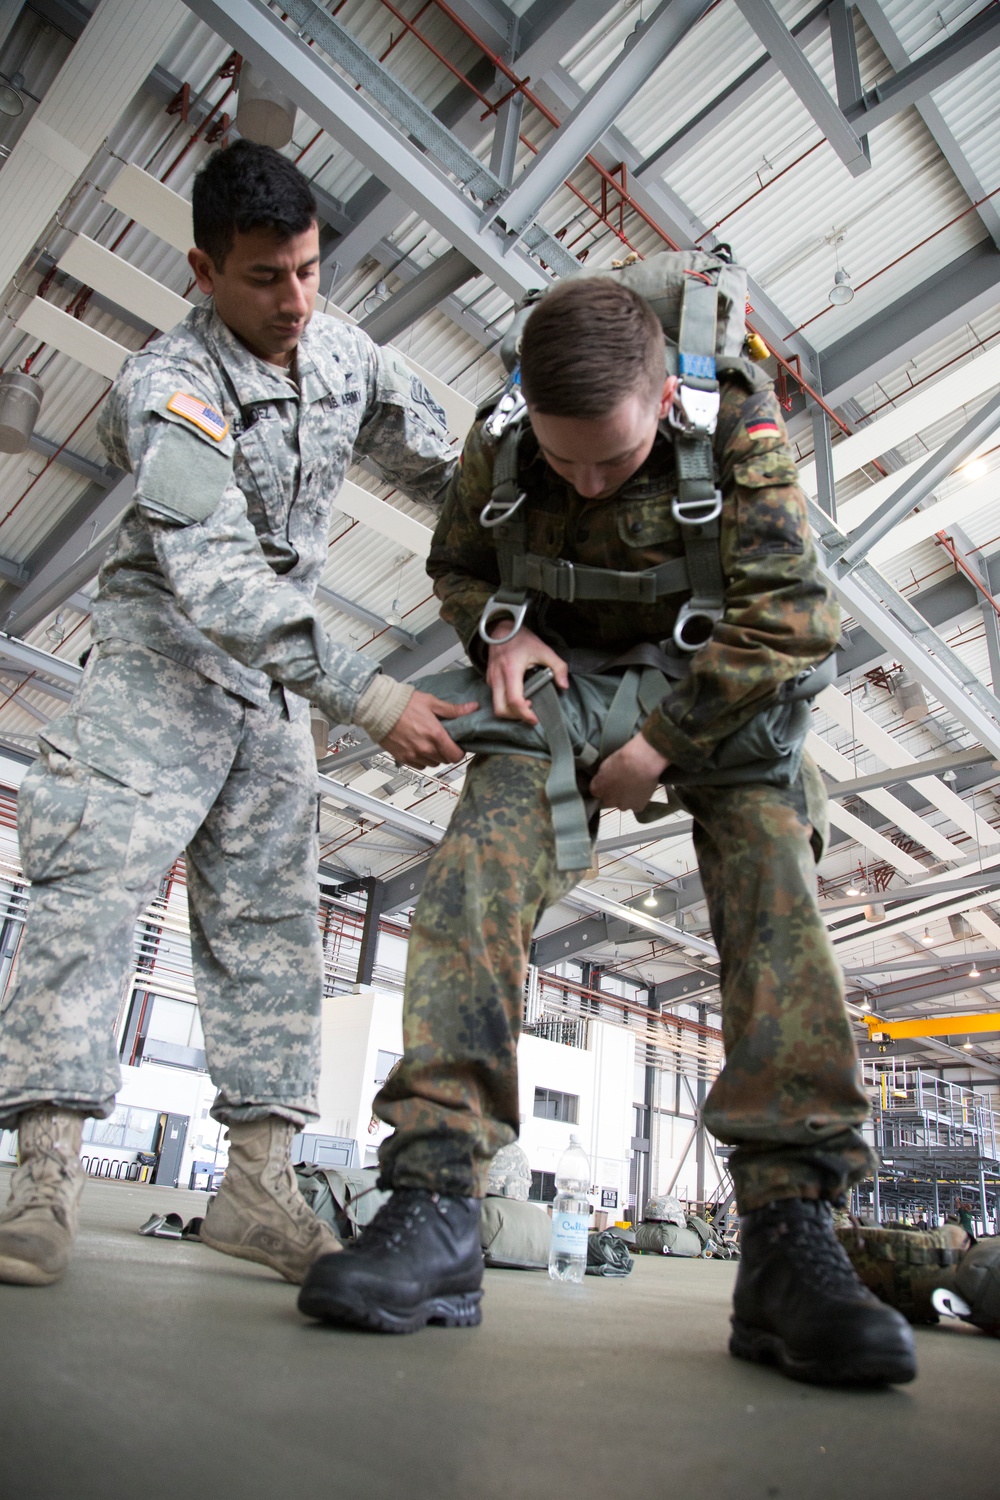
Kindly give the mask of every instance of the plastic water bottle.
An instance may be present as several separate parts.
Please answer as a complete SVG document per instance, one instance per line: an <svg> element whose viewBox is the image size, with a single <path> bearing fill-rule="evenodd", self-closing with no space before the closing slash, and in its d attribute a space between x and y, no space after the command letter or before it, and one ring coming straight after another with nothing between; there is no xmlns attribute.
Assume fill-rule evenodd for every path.
<svg viewBox="0 0 1000 1500"><path fill-rule="evenodd" d="M555 1174L557 1192L553 1205L551 1238L548 1268L550 1278L558 1282L581 1283L585 1273L587 1254L587 1241L591 1211L589 1199L590 1169L588 1159L577 1136L572 1134L569 1146L560 1159Z"/></svg>

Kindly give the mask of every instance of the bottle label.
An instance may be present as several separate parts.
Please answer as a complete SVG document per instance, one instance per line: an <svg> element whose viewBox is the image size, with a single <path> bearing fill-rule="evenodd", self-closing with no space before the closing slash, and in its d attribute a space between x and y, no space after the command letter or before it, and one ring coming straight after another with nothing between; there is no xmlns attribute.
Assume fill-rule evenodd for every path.
<svg viewBox="0 0 1000 1500"><path fill-rule="evenodd" d="M589 1214L553 1211L551 1249L553 1254L563 1254L571 1256L586 1256L589 1225Z"/></svg>

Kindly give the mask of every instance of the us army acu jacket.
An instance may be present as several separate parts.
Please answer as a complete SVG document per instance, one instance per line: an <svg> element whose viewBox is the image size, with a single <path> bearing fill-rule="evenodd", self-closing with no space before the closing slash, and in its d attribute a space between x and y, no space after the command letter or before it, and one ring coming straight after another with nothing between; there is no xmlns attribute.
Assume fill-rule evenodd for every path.
<svg viewBox="0 0 1000 1500"><path fill-rule="evenodd" d="M726 586L724 615L707 644L692 657L690 674L676 685L642 727L645 736L672 764L698 771L720 741L742 726L773 698L782 683L829 656L839 635L839 612L831 591L819 573L802 494L777 401L770 390L749 394L734 380L723 385L715 449L723 496L720 547ZM584 500L549 468L530 434L520 443L519 486L524 489L528 551L576 563L638 572L684 554L671 503L676 493L673 443L661 432L646 463L612 498ZM495 445L478 422L467 437L461 466L449 486L427 563L445 618L454 626L474 660L483 661L476 632L481 610L500 580L492 531L480 525L479 514L491 494ZM526 622L556 649L597 647L611 658L638 643L668 639L684 596L678 593L648 605L541 600Z"/></svg>
<svg viewBox="0 0 1000 1500"><path fill-rule="evenodd" d="M311 604L326 559L331 511L354 454L373 459L386 479L435 510L453 466L444 414L399 356L374 344L362 331L334 318L314 315L297 348L297 377L250 354L209 305L193 310L180 325L126 362L105 404L98 431L110 461L135 474L136 499L123 519L113 552L102 569L93 614L94 639L125 638L166 654L256 704L266 703L272 678L317 703L333 722L351 722L358 698L378 670L376 662L327 638Z"/></svg>

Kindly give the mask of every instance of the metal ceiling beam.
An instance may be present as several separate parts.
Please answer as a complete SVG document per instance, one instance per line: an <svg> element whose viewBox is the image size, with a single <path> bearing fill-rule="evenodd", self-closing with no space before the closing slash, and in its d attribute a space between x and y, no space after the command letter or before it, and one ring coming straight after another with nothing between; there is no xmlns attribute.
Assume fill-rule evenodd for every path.
<svg viewBox="0 0 1000 1500"><path fill-rule="evenodd" d="M858 565L876 543L889 533L896 523L927 498L940 482L981 446L1000 427L1000 391L944 444L880 506L850 533L842 550L838 541L827 548L827 558L840 576Z"/></svg>
<svg viewBox="0 0 1000 1500"><path fill-rule="evenodd" d="M518 21L519 50L515 62L520 77L528 75L537 80L604 14L603 0L538 0ZM354 225L324 253L324 265L337 265L334 283L350 273L367 254L376 254L384 266L394 264L399 252L392 249L387 258L378 251L377 244L391 236L410 210L403 198L387 189L376 175L366 181L346 206ZM443 122L458 133L475 133L475 146L483 134L480 103L470 98L465 110L451 116L440 105L436 112ZM488 17L488 28L481 38L498 54L506 47L506 36L501 42L496 31L497 16ZM479 31L475 15L478 6L468 2L453 7L473 29ZM510 86L505 82L499 93L506 93Z"/></svg>
<svg viewBox="0 0 1000 1500"><path fill-rule="evenodd" d="M1000 964L984 966L980 971L981 977L970 981L967 962L962 972L946 974L917 983L905 979L867 989L850 997L856 1001L861 998L868 1000L877 1013L895 1011L905 1005L916 1005L948 995L976 988L984 984L994 984L1000 981Z"/></svg>
<svg viewBox="0 0 1000 1500"><path fill-rule="evenodd" d="M398 292L360 321L360 327L377 343L386 345L460 287L480 275L477 267L459 249L451 249L422 270Z"/></svg>
<svg viewBox="0 0 1000 1500"><path fill-rule="evenodd" d="M379 632L384 632L387 636L408 649L413 650L418 644L417 637L412 633L399 626L392 624L372 610L323 584L318 584L316 591L316 598L319 603L326 604L347 616L369 626Z"/></svg>
<svg viewBox="0 0 1000 1500"><path fill-rule="evenodd" d="M901 69L891 78L881 82L858 103L846 111L847 118L861 130L868 132L938 88L973 64L981 61L1000 44L1000 13L995 6L987 5L979 14L940 44Z"/></svg>
<svg viewBox="0 0 1000 1500"><path fill-rule="evenodd" d="M632 176L645 183L665 176L673 165L753 99L765 86L780 74L780 68L767 52L755 62L729 86L707 104L670 138L641 162ZM791 33L802 46L811 42L827 30L828 0L823 0L810 13L791 28Z"/></svg>
<svg viewBox="0 0 1000 1500"><path fill-rule="evenodd" d="M28 440L29 448L86 478L89 482L107 490L112 488L122 476L121 471L112 466L99 464L38 433L33 433Z"/></svg>
<svg viewBox="0 0 1000 1500"><path fill-rule="evenodd" d="M858 177L872 166L864 144L822 82L817 73L769 0L735 0L746 20L777 63L791 87L852 176Z"/></svg>
<svg viewBox="0 0 1000 1500"><path fill-rule="evenodd" d="M511 191L488 216L487 223L497 216L511 232L520 235L603 135L624 108L711 5L714 0L663 0L643 26L637 45L626 46L548 140L519 177Z"/></svg>
<svg viewBox="0 0 1000 1500"><path fill-rule="evenodd" d="M910 668L945 708L957 718L994 755L1000 757L1000 703L911 604L890 585L870 564L862 560L853 570L842 574L824 559L832 554L842 556L848 540L813 502L808 502L810 521L821 542L820 566L849 612L888 648L900 663Z"/></svg>
<svg viewBox="0 0 1000 1500"><path fill-rule="evenodd" d="M682 249L709 247L716 242L711 231L678 197L664 181L648 179L640 184L634 176L642 155L617 128L611 127L591 153L609 170L617 172L624 163L631 177L629 193L639 207ZM797 357L801 362L803 376L812 383L818 382L819 361L815 350L802 333L788 333L789 320L752 276L748 276L748 296L754 310L753 322L770 344L787 358ZM572 109L584 93L564 66L552 68L538 92L557 114Z"/></svg>
<svg viewBox="0 0 1000 1500"><path fill-rule="evenodd" d="M989 240L983 240L853 331L824 350L821 357L823 398L834 407L868 386L993 307L1000 298L1000 250Z"/></svg>
<svg viewBox="0 0 1000 1500"><path fill-rule="evenodd" d="M56 683L75 688L82 675L82 670L79 666L61 659L46 651L0 631L0 655L33 672L39 672L52 678Z"/></svg>
<svg viewBox="0 0 1000 1500"><path fill-rule="evenodd" d="M547 286L549 277L517 249L505 258L499 238L490 232L480 233L480 211L428 157L417 149L344 79L258 0L187 0L191 10L301 106L309 116L432 225L511 297L518 300L528 289Z"/></svg>
<svg viewBox="0 0 1000 1500"><path fill-rule="evenodd" d="M862 101L863 97L855 27L851 0L832 0L829 10L830 39L833 55L838 106L846 115L849 109ZM867 135L862 134L860 138L864 152L870 163L871 153Z"/></svg>
<svg viewBox="0 0 1000 1500"><path fill-rule="evenodd" d="M926 622L936 629L959 618L977 606L979 597L972 585L962 574L955 574L912 597L911 601ZM838 683L843 685L850 674L859 674L885 657L887 649L873 635L859 626L846 635L838 653ZM1000 593L1000 552L983 560L990 590L995 595Z"/></svg>
<svg viewBox="0 0 1000 1500"><path fill-rule="evenodd" d="M979 204L977 211L996 244L1000 247L1000 215L993 201L982 202L988 192L974 171L959 143L933 100L927 97L916 102L917 109L970 200ZM896 34L878 0L854 0L857 7L890 65L899 73L910 65L911 59Z"/></svg>
<svg viewBox="0 0 1000 1500"><path fill-rule="evenodd" d="M71 525L44 561L32 565L32 578L11 603L3 620L7 629L16 628L21 635L33 628L97 573L114 540L114 532L110 531L97 542L88 544L83 538L93 537L110 526L131 502L135 481L127 474L110 491L92 485L70 513Z"/></svg>
<svg viewBox="0 0 1000 1500"><path fill-rule="evenodd" d="M927 760L921 760L916 766L897 768L860 777L844 782L827 782L827 793L832 799L856 795L872 789L888 787L928 776L939 776L962 767L995 761L992 752L979 748Z"/></svg>

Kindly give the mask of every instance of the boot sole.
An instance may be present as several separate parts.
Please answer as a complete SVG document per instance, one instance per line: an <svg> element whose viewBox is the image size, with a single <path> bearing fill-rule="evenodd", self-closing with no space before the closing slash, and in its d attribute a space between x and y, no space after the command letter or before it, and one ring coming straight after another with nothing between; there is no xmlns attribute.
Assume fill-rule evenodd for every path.
<svg viewBox="0 0 1000 1500"><path fill-rule="evenodd" d="M334 1295L319 1287L305 1287L300 1295L298 1303L300 1312L323 1321L385 1333L404 1334L415 1332L429 1324L451 1327L477 1327L482 1321L482 1290L429 1298L415 1307L404 1311L352 1299L344 1294Z"/></svg>
<svg viewBox="0 0 1000 1500"><path fill-rule="evenodd" d="M776 1366L786 1376L806 1383L834 1386L879 1386L910 1383L917 1374L914 1357L910 1351L877 1350L852 1352L837 1360L804 1359L792 1353L780 1336L733 1318L729 1351L734 1357L761 1364Z"/></svg>
<svg viewBox="0 0 1000 1500"><path fill-rule="evenodd" d="M64 1267L51 1273L31 1262L8 1256L0 1256L0 1283L30 1286L48 1286L59 1280L64 1273Z"/></svg>

